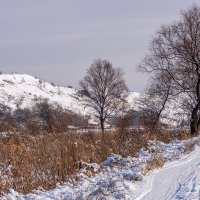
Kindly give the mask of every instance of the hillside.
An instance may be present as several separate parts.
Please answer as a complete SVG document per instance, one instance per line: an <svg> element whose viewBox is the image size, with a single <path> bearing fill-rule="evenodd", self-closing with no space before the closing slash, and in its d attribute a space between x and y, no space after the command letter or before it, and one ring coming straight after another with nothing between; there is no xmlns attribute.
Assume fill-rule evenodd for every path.
<svg viewBox="0 0 200 200"><path fill-rule="evenodd" d="M78 94L78 90L70 87L66 87L56 86L47 82L41 80L41 79L25 74L0 74L0 103L9 107L13 110L17 108L24 108L31 107L37 99L48 99L50 103L56 103L63 107L63 108L82 115L92 115L91 110L83 105L82 98ZM133 106L130 107L135 107L134 103L135 99L139 97L139 93L134 92L130 92L130 94L126 100Z"/></svg>
<svg viewBox="0 0 200 200"><path fill-rule="evenodd" d="M83 110L83 106L81 105L80 100L77 94L77 90L72 88L62 87L56 86L52 84L43 81L35 77L29 75L23 74L2 74L0 77L0 103L12 108L12 109L16 109L18 107L23 108L28 107L32 105L35 99L39 99L40 98L45 99L49 99L50 102L53 103L55 102L59 104L64 108L71 110L75 112L79 112Z"/></svg>

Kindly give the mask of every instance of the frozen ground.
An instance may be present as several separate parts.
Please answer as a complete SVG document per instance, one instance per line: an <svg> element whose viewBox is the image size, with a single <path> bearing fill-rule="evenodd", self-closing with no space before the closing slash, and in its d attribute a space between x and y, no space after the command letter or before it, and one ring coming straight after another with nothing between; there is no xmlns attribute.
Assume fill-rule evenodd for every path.
<svg viewBox="0 0 200 200"><path fill-rule="evenodd" d="M138 153L138 157L132 157L122 158L121 156L113 154L104 161L101 165L95 164L90 164L88 168L93 172L93 176L87 176L87 169L82 169L78 175L80 179L76 182L70 181L58 186L54 190L46 191L38 190L26 195L19 194L13 190L10 190L10 194L6 195L3 199L4 200L62 200L103 199L123 199L132 200L136 199L138 200L142 199L146 200L179 199L193 200L200 199L199 193L200 191L200 181L199 177L200 161L199 154L200 156L200 139L196 138L188 141L183 141L175 140L169 144L165 144L161 142L155 141L150 141L148 150L141 149ZM165 159L166 163L163 168L151 171L149 171L147 175L143 176L142 172L148 162L155 154ZM187 144L195 144L196 144L193 151L189 155L184 155L184 149Z"/></svg>

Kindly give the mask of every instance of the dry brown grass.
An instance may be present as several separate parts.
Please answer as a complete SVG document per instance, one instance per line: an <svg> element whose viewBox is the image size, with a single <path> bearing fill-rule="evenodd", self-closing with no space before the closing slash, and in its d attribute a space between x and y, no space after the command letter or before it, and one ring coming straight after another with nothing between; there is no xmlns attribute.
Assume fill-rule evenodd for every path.
<svg viewBox="0 0 200 200"><path fill-rule="evenodd" d="M142 172L144 175L146 174L151 170L163 167L163 166L165 162L165 160L161 154L157 155L159 154L153 154L151 158L147 161L147 163L143 169Z"/></svg>
<svg viewBox="0 0 200 200"><path fill-rule="evenodd" d="M57 183L61 183L72 177L76 178L76 172L85 166L80 164L80 161L91 163L91 162L100 163L108 157L112 153L119 154L124 157L129 156L137 156L137 153L140 148L147 148L149 139L158 139L165 142L168 142L175 138L181 139L183 138L182 134L173 132L167 132L161 136L156 134L150 135L142 131L129 130L106 132L103 135L98 133L90 132L78 134L68 132L66 133L42 133L34 135L35 136L25 133L11 133L6 136L0 135L0 193L7 192L10 187L21 193L27 193L39 187L46 189L50 189L55 187ZM148 163L147 170L162 166L162 159L155 157ZM95 172L88 168L85 173L89 176L92 176Z"/></svg>
<svg viewBox="0 0 200 200"><path fill-rule="evenodd" d="M185 144L184 150L184 154L188 154L189 153L193 150L194 150L195 144L195 142L193 142Z"/></svg>
<svg viewBox="0 0 200 200"><path fill-rule="evenodd" d="M186 140L191 138L191 134L187 133L189 132L183 131L176 131L170 130L172 131L161 130L163 131L152 132L148 132L146 135L146 140L154 140L161 141L165 143L168 143L172 141L173 139Z"/></svg>

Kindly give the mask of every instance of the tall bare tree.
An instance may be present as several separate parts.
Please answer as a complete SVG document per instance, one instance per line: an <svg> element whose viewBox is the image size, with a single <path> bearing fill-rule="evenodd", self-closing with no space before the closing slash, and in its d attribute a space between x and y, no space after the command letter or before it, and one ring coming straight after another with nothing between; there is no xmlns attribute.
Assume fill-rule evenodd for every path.
<svg viewBox="0 0 200 200"><path fill-rule="evenodd" d="M87 73L83 80L79 83L82 89L87 97L86 105L92 108L95 113L95 117L99 119L102 131L104 131L104 124L106 119L114 115L124 107L125 99L127 95L128 90L123 77L123 71L119 68L114 68L109 61L105 60L98 59L93 63L87 71Z"/></svg>
<svg viewBox="0 0 200 200"><path fill-rule="evenodd" d="M146 129L152 132L158 131L161 127L161 118L164 119L165 117L166 116L162 113L165 109L170 96L170 88L165 88L163 92L163 85L159 84L158 84L154 82L154 84L151 84L144 95L142 95L138 101L138 103L140 110L139 120L142 125L146 127Z"/></svg>
<svg viewBox="0 0 200 200"><path fill-rule="evenodd" d="M162 85L162 92L166 92L169 90L166 88L170 88L170 93L168 93L168 98L173 99L180 98L180 95L184 100L181 105L186 107L190 113L191 117L190 127L192 135L198 135L200 128L200 9L197 5L193 5L193 6L186 10L181 12L181 18L173 23L169 25L163 25L157 32L154 38L151 43L150 48L150 54L146 56L143 62L139 68L152 75L152 78L158 82Z"/></svg>

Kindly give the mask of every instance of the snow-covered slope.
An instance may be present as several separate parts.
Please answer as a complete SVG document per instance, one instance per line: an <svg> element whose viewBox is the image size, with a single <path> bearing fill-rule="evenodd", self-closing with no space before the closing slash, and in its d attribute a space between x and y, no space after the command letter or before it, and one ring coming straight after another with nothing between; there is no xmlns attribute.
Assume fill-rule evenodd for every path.
<svg viewBox="0 0 200 200"><path fill-rule="evenodd" d="M84 108L80 101L80 97L77 94L77 90L72 88L63 87L55 86L52 84L43 81L37 78L24 74L2 74L0 77L0 103L12 108L12 109L16 109L18 105L21 108L29 107L33 104L35 100L40 98L43 99L48 99L52 103L56 102L64 108L71 110L75 112L79 112L84 113Z"/></svg>
<svg viewBox="0 0 200 200"><path fill-rule="evenodd" d="M15 109L18 107L22 108L31 107L34 103L36 99L48 99L50 103L57 103L64 108L83 115L87 114L91 115L91 110L83 105L83 102L80 96L77 93L79 92L73 88L56 86L47 82L42 81L42 80L32 76L25 74L0 74L0 103L5 105L13 109ZM134 102L137 97L139 97L139 93L131 92L128 98L128 102L135 107Z"/></svg>
<svg viewBox="0 0 200 200"><path fill-rule="evenodd" d="M132 109L137 110L138 110L138 105L137 105L139 97L140 99L141 94L137 92L130 92L127 98L127 101Z"/></svg>

